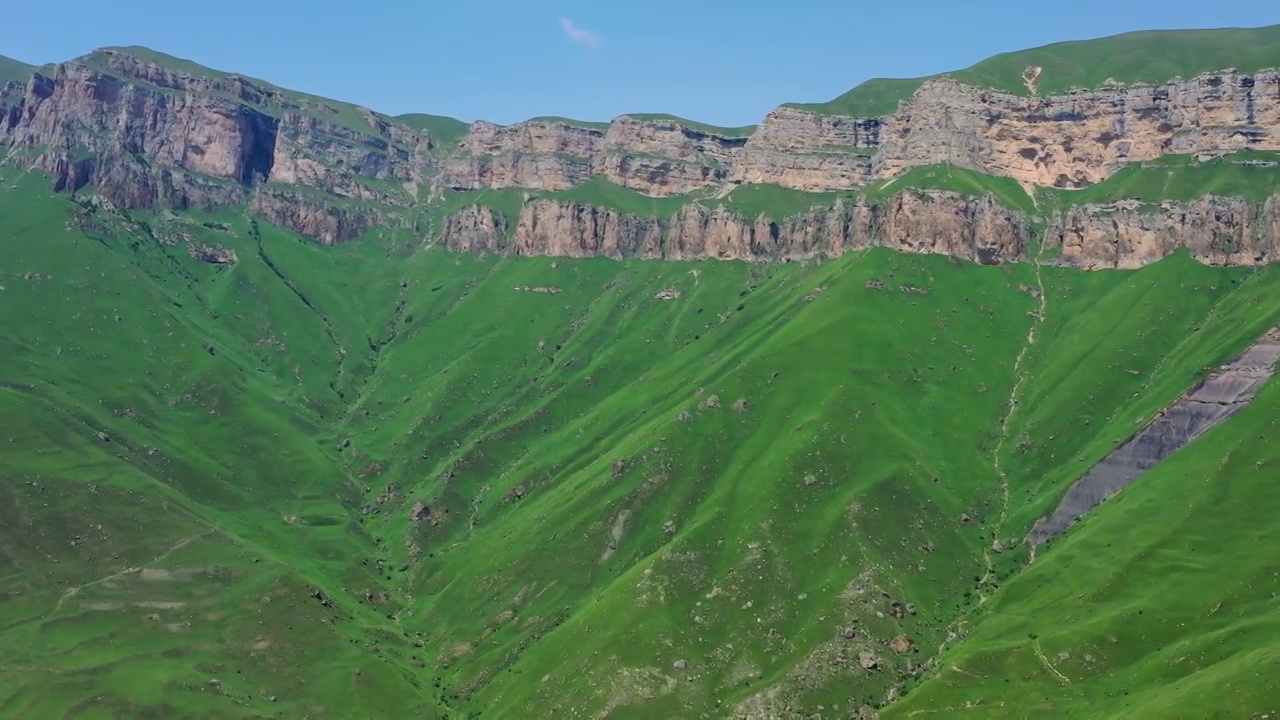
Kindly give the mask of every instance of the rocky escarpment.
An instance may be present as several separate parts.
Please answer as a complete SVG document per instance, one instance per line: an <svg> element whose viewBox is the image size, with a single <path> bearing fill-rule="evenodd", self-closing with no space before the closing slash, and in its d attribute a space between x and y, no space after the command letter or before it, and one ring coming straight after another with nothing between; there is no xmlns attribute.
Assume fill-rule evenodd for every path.
<svg viewBox="0 0 1280 720"><path fill-rule="evenodd" d="M412 189L431 165L425 159L432 146L431 138L354 109L340 122L344 108L307 102L305 98L239 77L206 77L171 71L116 51L99 51L82 62L59 65L51 75L35 74L25 86L9 85L0 97L0 141L7 156L30 158L30 165L53 174L57 190L76 190L90 183L122 207L210 207L251 202L254 207L271 208L273 203L251 189L260 182L317 188L336 199L371 201L390 206L407 204ZM347 222L336 239L346 239L363 230L360 222ZM287 226L324 240L335 236L313 234L314 224L304 222ZM300 211L277 215L302 218L310 214ZM407 189L403 194L393 191L398 183Z"/></svg>
<svg viewBox="0 0 1280 720"><path fill-rule="evenodd" d="M1280 194L1258 205L1240 198L1207 196L1191 203L1165 202L1153 205L1129 200L1112 204L1075 206L1052 218L1045 235L1045 247L1060 251L1060 262L1083 269L1116 268L1139 268L1185 247L1197 261L1212 265L1261 265L1280 259Z"/></svg>
<svg viewBox="0 0 1280 720"><path fill-rule="evenodd" d="M833 191L863 186L873 179L873 154L881 144L882 121L878 118L857 118L823 114L783 106L770 113L745 145L734 163L732 181L739 184L764 183L808 191Z"/></svg>
<svg viewBox="0 0 1280 720"><path fill-rule="evenodd" d="M909 189L880 202L849 198L776 220L760 215L753 218L724 204L689 203L669 217L636 216L613 209L551 199L535 199L524 204L514 219L481 204L465 208L447 218L441 239L448 248L461 252L490 251L519 255L596 256L683 260L706 258L764 261L836 256L848 251L884 246L905 252L946 254L988 264L1025 260L1034 239L1041 239L1043 262L1084 269L1137 268L1185 248L1198 261L1213 265L1257 265L1274 261L1280 251L1280 195L1256 206L1238 198L1206 197L1192 203L1082 205L1039 219L1014 211L989 196L974 197L946 191Z"/></svg>
<svg viewBox="0 0 1280 720"><path fill-rule="evenodd" d="M562 120L533 120L506 127L482 121L473 124L458 151L445 165L442 183L455 190L518 187L548 190L563 190L600 175L615 184L652 195L679 195L719 186L726 179L734 153L745 144L747 139L693 128L672 120L641 120L624 116L609 124L607 129L585 126Z"/></svg>
<svg viewBox="0 0 1280 720"><path fill-rule="evenodd" d="M740 185L767 184L808 192L849 191L923 166L945 163L1032 184L1074 188L1101 181L1129 163L1171 153L1214 153L1237 149L1280 150L1280 71L1218 72L1156 85L1109 87L1044 98L981 90L944 77L926 82L893 113L881 118L857 118L786 106L771 112L757 128L719 129L662 116L622 116L605 125L543 118L507 126L476 121L461 140L451 144L367 110L276 88L263 82L212 71L176 70L130 51L104 50L0 89L0 157L48 172L61 192L89 186L125 208L244 206L261 217L327 243L349 240L375 224L395 223L447 192L519 188L545 195L599 178L644 195L689 198L683 211L655 220L545 199L531 202L517 217L484 217L480 208L449 220L445 244L510 252L682 258L797 258L883 243L914 252L946 252L987 262L1021 258L1035 220L996 205L937 193L903 193L884 203L850 199L789 218L742 218L719 201ZM1078 206L1047 218L1043 240L1065 263L1084 268L1140 266L1184 247L1204 263L1257 264L1275 259L1277 200L1258 205L1222 198L1207 198L1189 205Z"/></svg>
<svg viewBox="0 0 1280 720"><path fill-rule="evenodd" d="M766 183L803 191L839 191L897 177L910 168L945 163L1015 180L1027 187L1081 188L1105 180L1126 165L1167 155L1240 150L1280 150L1280 69L1255 73L1217 72L1157 85L1116 86L1047 97L1029 97L974 88L945 77L926 82L894 113L882 118L858 118L783 106L770 113L749 136L699 130L681 122L618 118L605 129L581 127L568 122L539 120L503 127L477 122L468 134L463 153L448 167L449 184L456 188L519 187L562 190L597 174L649 195L667 196L754 183Z"/></svg>
<svg viewBox="0 0 1280 720"><path fill-rule="evenodd" d="M1012 177L1027 186L1084 187L1105 179L1129 163L1154 159L1163 155L1248 149L1280 151L1280 69L1256 73L1216 72L1160 84L1084 90L1053 97L1025 97L979 89L945 78L925 83L896 113L886 118L873 175L878 178L893 178L909 168L943 162L993 175Z"/></svg>
<svg viewBox="0 0 1280 720"><path fill-rule="evenodd" d="M543 199L526 202L513 222L484 205L473 205L448 217L442 237L447 247L458 252L493 251L519 255L596 256L683 260L707 258L765 261L839 255L846 251L884 246L910 252L947 254L989 264L1023 257L1031 231L1029 221L989 197L970 197L948 192L910 190L877 204L862 199L836 202L832 207L818 208L776 222L762 216L751 220L729 207L688 204L670 217L644 217L584 204Z"/></svg>

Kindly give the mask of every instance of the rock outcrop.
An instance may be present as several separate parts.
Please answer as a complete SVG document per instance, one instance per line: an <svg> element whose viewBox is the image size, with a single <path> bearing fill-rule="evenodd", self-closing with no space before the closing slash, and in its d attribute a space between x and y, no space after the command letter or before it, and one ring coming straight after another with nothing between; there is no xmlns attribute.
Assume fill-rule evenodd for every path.
<svg viewBox="0 0 1280 720"><path fill-rule="evenodd" d="M412 185L430 168L424 157L431 147L430 138L350 107L346 124L338 121L347 108L321 103L237 76L197 76L142 62L124 51L99 51L80 61L59 65L51 75L36 74L19 93L11 85L0 99L0 140L9 155L30 156L33 166L53 174L56 190L74 191L91 183L115 203L127 208L217 206L248 202L253 186L260 183L307 186L339 198L375 201L390 206L407 204L409 195L388 191L397 183ZM307 221L287 226L316 238L332 238L328 228L338 227L342 240L358 224ZM307 211L276 212L272 219L311 218ZM254 207L271 208L276 205L255 195Z"/></svg>
<svg viewBox="0 0 1280 720"><path fill-rule="evenodd" d="M1159 85L1140 85L1080 91L1053 97L1027 97L982 90L945 78L925 83L897 112L885 119L873 174L878 178L893 178L909 168L945 162L989 174L1014 178L1026 186L1083 187L1102 181L1129 163L1154 159L1163 155L1248 149L1280 151L1280 69L1250 74L1227 72L1206 73L1190 80L1175 80Z"/></svg>
<svg viewBox="0 0 1280 720"><path fill-rule="evenodd" d="M946 191L907 189L881 202L839 199L830 205L776 220L763 216L751 218L725 205L691 202L669 217L640 217L613 209L549 199L534 199L522 205L518 217L510 219L484 205L469 206L446 218L442 241L451 250L573 257L603 256L679 260L710 258L754 261L799 260L882 246L904 252L945 254L987 264L1025 260L1038 227L1035 219L1008 208L991 196L970 196ZM1040 238L1048 259L1043 262L1086 270L1138 268L1186 248L1197 261L1213 265L1257 265L1272 262L1280 255L1280 195L1258 206L1238 198L1205 197L1192 203L1080 205L1041 221Z"/></svg>
<svg viewBox="0 0 1280 720"><path fill-rule="evenodd" d="M493 251L521 255L636 257L653 259L688 260L705 258L767 261L839 255L846 251L886 246L909 252L945 254L990 264L1024 258L1031 231L1030 221L990 197L973 197L942 191L906 190L881 203L841 200L829 207L819 207L777 222L763 216L751 219L726 206L691 203L669 217L642 217L607 208L548 199L533 200L523 205L514 224L483 204L465 208L446 219L443 241L447 248L462 252Z"/></svg>
<svg viewBox="0 0 1280 720"><path fill-rule="evenodd" d="M668 196L741 184L766 183L803 191L840 191L896 177L911 168L946 163L992 175L1012 178L1027 187L1081 188L1104 180L1128 164L1167 155L1248 149L1280 151L1280 69L1256 73L1216 72L1157 85L1117 86L1046 97L1029 97L975 88L945 77L924 83L896 112L883 118L856 118L782 106L769 114L749 137L711 132L672 120L641 120L625 116L612 121L607 130L539 119L506 127L474 123L464 144L467 151L450 166L451 185L461 189L517 186L551 190L564 189L597 175L649 195ZM487 171L473 168L487 162Z"/></svg>
<svg viewBox="0 0 1280 720"><path fill-rule="evenodd" d="M1280 247L1280 195L1275 195L1259 206L1241 199L1207 196L1188 204L1167 202L1152 206L1131 200L1107 205L1082 205L1073 207L1051 220L1044 239L1047 248L1060 250L1061 263L1084 269L1115 268L1138 268L1167 256L1181 248L1186 248L1197 261L1212 265L1259 265L1275 261Z"/></svg>

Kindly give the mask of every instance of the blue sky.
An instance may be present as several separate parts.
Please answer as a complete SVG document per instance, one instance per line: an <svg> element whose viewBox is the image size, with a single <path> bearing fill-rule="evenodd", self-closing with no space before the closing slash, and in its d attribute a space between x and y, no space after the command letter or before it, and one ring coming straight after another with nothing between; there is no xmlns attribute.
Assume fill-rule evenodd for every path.
<svg viewBox="0 0 1280 720"><path fill-rule="evenodd" d="M206 4L164 0L55 0L51 2L9 0L0 25L0 54L35 63L61 61L107 45L143 45L221 69L263 78L287 87L362 104L386 113L426 112L507 123L542 114L603 121L625 112L667 112L719 125L750 125L783 101L825 101L871 77L916 76L964 67L998 52L1141 29L1252 26L1280 23L1280 4L1273 0L1069 0L1062 2L971 0L899 0L887 3L852 0L645 0L487 0L480 2L360 0L215 0Z"/></svg>

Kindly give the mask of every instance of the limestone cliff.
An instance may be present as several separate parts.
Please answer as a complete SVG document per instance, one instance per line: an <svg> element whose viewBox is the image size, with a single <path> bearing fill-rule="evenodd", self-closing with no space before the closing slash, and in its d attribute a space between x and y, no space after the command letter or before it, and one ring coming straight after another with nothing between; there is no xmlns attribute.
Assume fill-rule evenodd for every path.
<svg viewBox="0 0 1280 720"><path fill-rule="evenodd" d="M1208 196L1189 204L1167 202L1153 206L1131 201L1105 205L1085 205L1074 207L1052 218L1045 236L1045 248L1060 250L1061 263L1084 269L1113 268L1136 268L1156 261L1182 248L1187 248L1195 259L1210 265L1258 265L1275 261L1280 247L1280 195L1275 195L1259 206L1240 199Z"/></svg>
<svg viewBox="0 0 1280 720"><path fill-rule="evenodd" d="M879 178L894 177L910 167L944 162L993 175L1011 177L1028 186L1083 187L1099 182L1131 162L1150 160L1164 155L1246 149L1280 151L1280 70L1270 70L1251 75L1232 72L1207 73L1189 80L1177 80L1154 86L1144 85L1087 90L1056 97L1025 97L977 89L945 78L925 83L898 111L884 120L883 142L876 157L874 175Z"/></svg>
<svg viewBox="0 0 1280 720"><path fill-rule="evenodd" d="M1185 248L1197 261L1215 265L1256 265L1275 261L1280 250L1280 195L1258 206L1240 199L1207 196L1193 203L1082 205L1048 217L1038 231L1035 218L1010 209L989 196L977 197L942 191L910 189L879 202L837 200L835 204L777 220L762 216L751 218L725 205L688 204L669 217L640 217L611 209L548 199L527 201L513 222L483 204L463 209L447 218L441 238L446 247L459 252L490 251L522 255L630 257L677 260L709 258L754 261L798 260L882 246L905 252L944 254L988 264L1025 260L1037 232L1042 232L1043 262L1084 269L1137 268Z"/></svg>
<svg viewBox="0 0 1280 720"><path fill-rule="evenodd" d="M337 198L370 200L389 205L405 205L409 196L376 189L399 183L411 188L429 167L424 158L432 145L429 136L396 126L366 112L339 123L342 107L314 103L272 87L235 76L206 77L171 71L118 51L99 51L81 61L60 65L49 75L37 74L21 89L11 84L0 98L0 141L7 156L31 157L31 164L54 175L55 189L73 191L91 183L120 206L138 208L156 205L210 207L248 202L252 185L262 182L318 188ZM311 235L313 224L286 225ZM272 207L272 203L255 201L254 207ZM282 217L303 217L305 212L290 213Z"/></svg>
<svg viewBox="0 0 1280 720"><path fill-rule="evenodd" d="M596 256L681 260L706 258L766 261L838 255L846 251L884 245L909 252L946 254L990 264L1023 258L1030 233L1030 221L992 199L938 191L910 190L899 193L883 203L844 200L778 221L761 216L751 219L724 205L688 204L670 217L643 217L589 205L545 199L526 202L513 224L489 207L475 204L448 217L443 234L443 243L452 251L495 251L519 255Z"/></svg>

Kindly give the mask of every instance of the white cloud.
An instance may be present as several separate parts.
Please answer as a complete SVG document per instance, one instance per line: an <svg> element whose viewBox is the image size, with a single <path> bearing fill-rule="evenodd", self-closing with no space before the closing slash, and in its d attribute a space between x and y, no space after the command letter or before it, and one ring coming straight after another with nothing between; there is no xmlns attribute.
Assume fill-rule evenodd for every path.
<svg viewBox="0 0 1280 720"><path fill-rule="evenodd" d="M592 48L598 48L602 43L601 37L596 33L586 29L578 27L571 18L561 17L560 24L564 33L567 38L576 43Z"/></svg>

